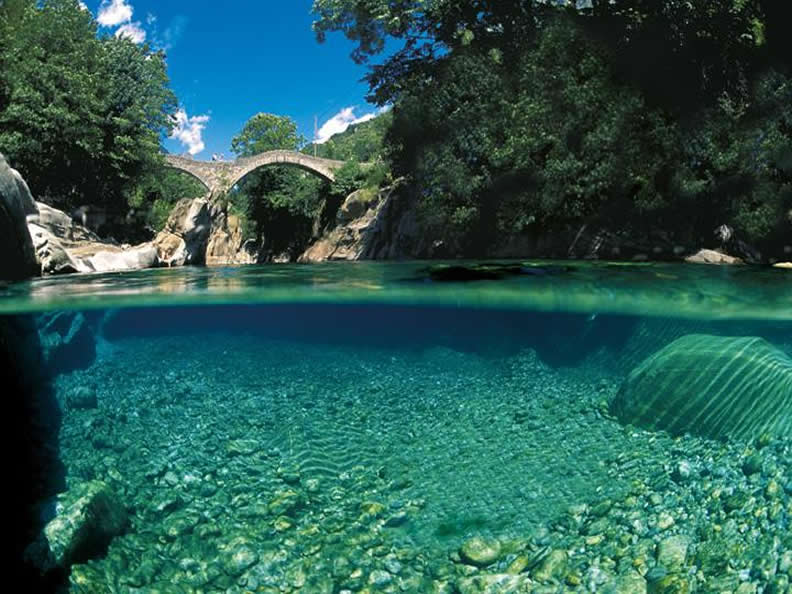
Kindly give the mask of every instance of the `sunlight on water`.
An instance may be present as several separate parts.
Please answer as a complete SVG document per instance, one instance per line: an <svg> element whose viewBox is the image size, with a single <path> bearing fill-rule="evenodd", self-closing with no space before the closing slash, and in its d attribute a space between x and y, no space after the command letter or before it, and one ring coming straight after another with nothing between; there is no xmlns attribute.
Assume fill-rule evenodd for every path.
<svg viewBox="0 0 792 594"><path fill-rule="evenodd" d="M8 287L2 301L5 312L34 312L42 354L38 394L36 426L48 432L40 462L39 491L62 492L61 515L98 499L102 547L76 543L49 507L45 536L23 553L32 566L71 565L67 579L74 592L382 592L735 591L744 583L762 587L788 584L792 563L792 440L792 324L789 277L775 271L563 263L497 269L499 279L453 282L462 272L410 264L155 271L129 275L49 279Z"/></svg>

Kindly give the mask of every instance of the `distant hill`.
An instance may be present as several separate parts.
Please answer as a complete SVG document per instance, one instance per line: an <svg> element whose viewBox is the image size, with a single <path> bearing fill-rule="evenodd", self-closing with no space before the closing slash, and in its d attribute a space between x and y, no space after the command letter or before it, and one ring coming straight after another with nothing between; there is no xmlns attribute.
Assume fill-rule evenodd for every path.
<svg viewBox="0 0 792 594"><path fill-rule="evenodd" d="M367 121L352 125L345 132L334 135L325 143L316 145L316 155L325 158L339 160L355 160L359 162L367 162L372 161L383 155L384 147L384 137L392 121L392 115L389 111ZM314 154L314 145L310 144L303 148L303 152L307 154Z"/></svg>

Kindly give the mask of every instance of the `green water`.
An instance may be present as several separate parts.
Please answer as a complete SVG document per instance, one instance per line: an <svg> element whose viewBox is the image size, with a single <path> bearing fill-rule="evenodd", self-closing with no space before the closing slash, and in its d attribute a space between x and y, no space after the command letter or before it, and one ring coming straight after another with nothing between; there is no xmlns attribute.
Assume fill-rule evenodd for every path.
<svg viewBox="0 0 792 594"><path fill-rule="evenodd" d="M792 417L792 275L788 271L671 265L556 262L477 268L474 275L459 269L429 269L427 263L361 264L158 270L129 274L49 278L0 289L3 318L36 325L41 357L18 355L35 395L25 413L37 418L23 429L45 435L30 442L30 492L43 498L61 492L61 501L100 480L129 514L122 533L44 577L48 587L96 592L788 592L792 571L792 438L785 420ZM626 380L650 358L664 363L663 349L683 348L691 334L708 336L723 352L685 352L638 382ZM730 337L761 337L762 351L729 353ZM629 391L632 384L665 390L679 402ZM625 396L648 403L631 419L628 406L611 402ZM707 420L678 430L685 415ZM744 377L768 390L747 392ZM35 539L39 524L19 538Z"/></svg>

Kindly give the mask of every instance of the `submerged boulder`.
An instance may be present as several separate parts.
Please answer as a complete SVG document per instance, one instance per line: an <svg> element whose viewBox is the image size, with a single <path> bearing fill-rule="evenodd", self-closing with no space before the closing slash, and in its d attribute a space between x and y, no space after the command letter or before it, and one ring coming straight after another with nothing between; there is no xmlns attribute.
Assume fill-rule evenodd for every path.
<svg viewBox="0 0 792 594"><path fill-rule="evenodd" d="M114 537L122 533L127 523L127 512L117 495L102 481L91 481L79 485L60 495L54 504L54 517L48 522L35 542L28 548L27 557L30 562L43 572L59 567L66 568L75 563L84 562L102 553Z"/></svg>
<svg viewBox="0 0 792 594"><path fill-rule="evenodd" d="M711 438L749 440L765 433L778 436L792 436L792 359L762 338L754 337L732 337L692 334L679 338L645 360L632 371L611 404L611 411L624 422L651 429L665 430L673 434L692 433Z"/></svg>
<svg viewBox="0 0 792 594"><path fill-rule="evenodd" d="M90 319L83 312L60 311L41 314L37 320L42 355L45 369L50 374L64 373L76 369L84 369L91 365L95 359L97 338L94 325L95 319Z"/></svg>

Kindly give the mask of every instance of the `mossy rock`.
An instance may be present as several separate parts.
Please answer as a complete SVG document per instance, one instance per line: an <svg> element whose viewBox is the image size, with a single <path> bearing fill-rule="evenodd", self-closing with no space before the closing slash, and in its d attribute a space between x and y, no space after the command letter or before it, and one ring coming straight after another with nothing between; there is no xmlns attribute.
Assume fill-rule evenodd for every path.
<svg viewBox="0 0 792 594"><path fill-rule="evenodd" d="M681 337L648 358L631 372L609 407L623 422L653 430L665 430L674 435L691 433L710 438L750 440L766 433L781 437L792 437L792 359L763 339L756 337L730 337L693 334Z"/></svg>

